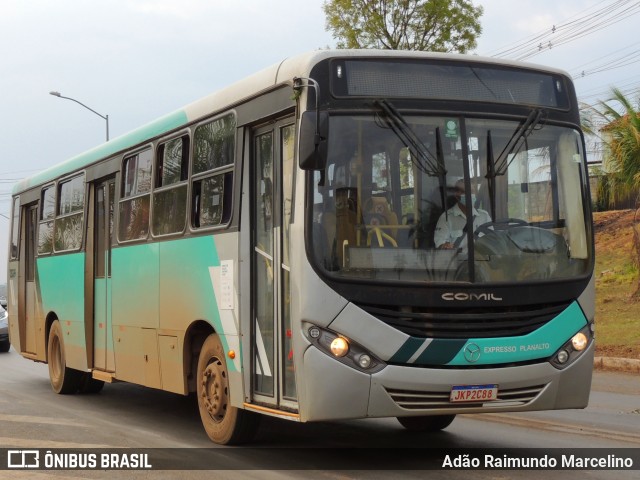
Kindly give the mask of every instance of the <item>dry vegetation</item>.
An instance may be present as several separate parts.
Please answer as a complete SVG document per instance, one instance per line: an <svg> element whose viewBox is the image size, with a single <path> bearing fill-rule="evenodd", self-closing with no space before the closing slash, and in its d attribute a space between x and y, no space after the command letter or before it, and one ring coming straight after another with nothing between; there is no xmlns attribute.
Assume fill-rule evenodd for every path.
<svg viewBox="0 0 640 480"><path fill-rule="evenodd" d="M606 356L640 359L640 298L635 294L638 284L638 270L634 262L633 239L635 210L623 210L594 213L596 253L596 354Z"/></svg>

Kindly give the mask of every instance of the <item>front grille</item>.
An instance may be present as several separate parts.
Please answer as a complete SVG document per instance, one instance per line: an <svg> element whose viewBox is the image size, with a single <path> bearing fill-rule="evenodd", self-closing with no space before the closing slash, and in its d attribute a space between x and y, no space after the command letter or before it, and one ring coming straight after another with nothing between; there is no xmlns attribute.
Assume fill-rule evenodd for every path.
<svg viewBox="0 0 640 480"><path fill-rule="evenodd" d="M538 385L522 388L498 390L498 396L496 400L480 403L451 403L449 400L450 392L431 392L391 389L387 388L385 389L397 405L402 408L409 410L424 410L448 408L483 407L518 406L523 406L533 401L541 392L546 385Z"/></svg>
<svg viewBox="0 0 640 480"><path fill-rule="evenodd" d="M525 335L539 328L554 318L568 307L568 303L557 305L544 305L509 307L485 309L468 309L437 311L414 308L408 312L383 306L358 304L358 306L385 323L413 337L458 339L459 338L485 338L518 336Z"/></svg>

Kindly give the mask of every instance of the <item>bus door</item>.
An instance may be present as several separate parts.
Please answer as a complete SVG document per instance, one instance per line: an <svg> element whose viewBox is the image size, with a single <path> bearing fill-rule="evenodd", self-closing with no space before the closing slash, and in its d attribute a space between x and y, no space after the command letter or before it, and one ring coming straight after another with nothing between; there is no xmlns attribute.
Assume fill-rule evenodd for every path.
<svg viewBox="0 0 640 480"><path fill-rule="evenodd" d="M292 118L254 130L252 138L252 258L252 326L251 337L252 359L251 365L252 397L253 402L297 411L297 395L291 339L289 237L289 227L292 217L294 180L294 145L295 127Z"/></svg>
<svg viewBox="0 0 640 480"><path fill-rule="evenodd" d="M38 299L36 267L36 260L38 244L38 206L35 204L26 207L24 211L25 231L25 255L26 259L25 263L24 308L19 308L19 323L25 326L20 328L20 344L22 352L36 354L37 352L36 340L37 314L38 308L37 303Z"/></svg>
<svg viewBox="0 0 640 480"><path fill-rule="evenodd" d="M112 300L111 271L111 249L113 229L114 212L115 178L99 182L95 187L94 206L95 237L94 245L94 368L101 370L115 372L115 361L113 345L111 298Z"/></svg>

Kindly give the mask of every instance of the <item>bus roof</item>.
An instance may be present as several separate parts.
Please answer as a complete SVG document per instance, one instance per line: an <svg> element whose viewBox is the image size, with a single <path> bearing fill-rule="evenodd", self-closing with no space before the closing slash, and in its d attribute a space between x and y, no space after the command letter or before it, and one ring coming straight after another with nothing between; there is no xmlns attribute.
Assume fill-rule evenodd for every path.
<svg viewBox="0 0 640 480"><path fill-rule="evenodd" d="M497 65L534 69L569 76L565 71L532 64L472 55L406 51L374 50L317 50L288 58L225 88L202 98L186 106L136 129L42 171L15 184L12 191L14 195L37 186L51 182L60 177L82 169L98 161L126 151L162 135L185 126L206 116L221 111L256 95L279 84L290 82L297 76L308 76L312 68L320 61L331 58L359 57L380 58L415 58L481 62Z"/></svg>

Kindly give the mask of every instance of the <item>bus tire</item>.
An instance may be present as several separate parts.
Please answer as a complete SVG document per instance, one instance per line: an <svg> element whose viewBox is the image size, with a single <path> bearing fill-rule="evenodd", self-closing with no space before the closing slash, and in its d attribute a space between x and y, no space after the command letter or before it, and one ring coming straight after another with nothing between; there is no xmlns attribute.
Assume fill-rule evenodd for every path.
<svg viewBox="0 0 640 480"><path fill-rule="evenodd" d="M79 392L83 394L94 394L99 393L103 389L104 385L104 381L94 379L91 372L85 372L82 376L79 386Z"/></svg>
<svg viewBox="0 0 640 480"><path fill-rule="evenodd" d="M453 421L456 415L438 415L436 416L421 416L401 417L397 417L397 419L402 426L411 431L424 432L434 432L442 430L450 425Z"/></svg>
<svg viewBox="0 0 640 480"><path fill-rule="evenodd" d="M205 340L199 355L197 371L197 394L199 411L203 425L208 436L215 443L228 445L245 443L252 440L258 428L260 417L255 413L234 407L230 403L228 379L228 372L223 347L217 334L211 334Z"/></svg>
<svg viewBox="0 0 640 480"><path fill-rule="evenodd" d="M63 333L59 320L55 320L51 326L48 340L47 349L48 366L51 386L54 391L59 394L69 394L77 392L82 378L82 372L66 366L66 360Z"/></svg>

